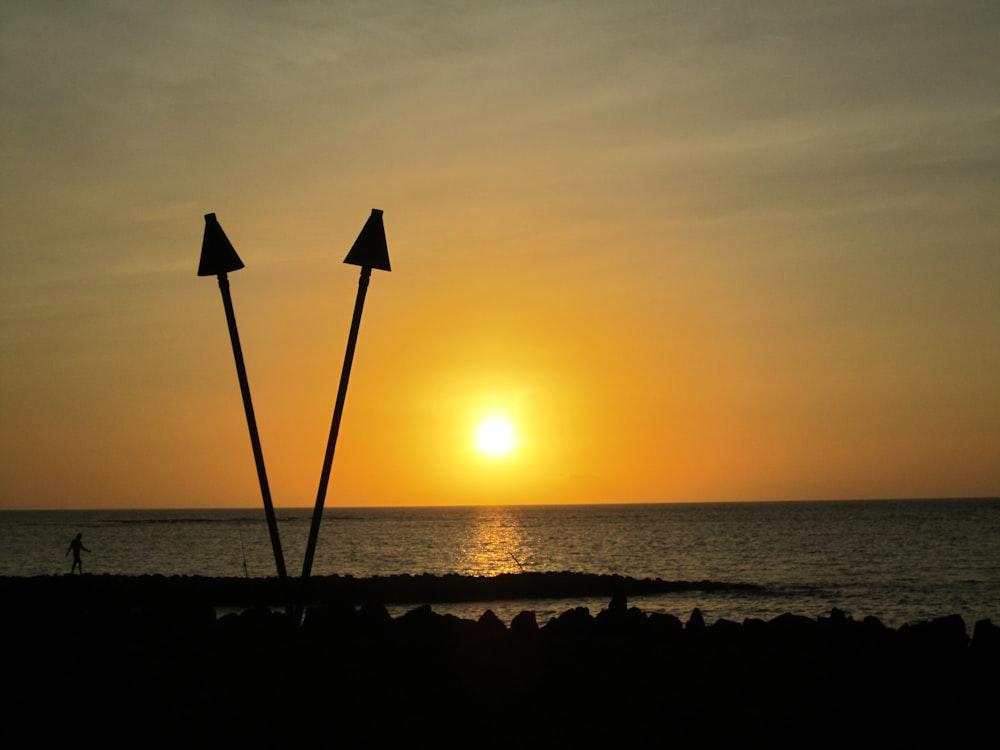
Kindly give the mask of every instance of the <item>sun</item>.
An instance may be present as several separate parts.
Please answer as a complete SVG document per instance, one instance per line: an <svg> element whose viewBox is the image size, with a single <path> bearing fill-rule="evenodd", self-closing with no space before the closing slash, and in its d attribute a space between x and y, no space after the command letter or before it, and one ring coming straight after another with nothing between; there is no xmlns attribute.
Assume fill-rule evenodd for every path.
<svg viewBox="0 0 1000 750"><path fill-rule="evenodd" d="M481 422L476 432L476 446L483 453L490 456L499 457L510 453L516 445L514 430L510 422L505 418L496 416L488 418Z"/></svg>

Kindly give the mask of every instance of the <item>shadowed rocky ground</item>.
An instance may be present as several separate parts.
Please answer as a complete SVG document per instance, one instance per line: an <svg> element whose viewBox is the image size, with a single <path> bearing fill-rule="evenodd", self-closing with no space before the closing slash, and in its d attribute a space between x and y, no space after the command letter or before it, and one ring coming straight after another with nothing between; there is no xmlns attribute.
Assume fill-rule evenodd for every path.
<svg viewBox="0 0 1000 750"><path fill-rule="evenodd" d="M769 621L704 622L696 609L687 620L628 607L626 579L550 574L547 581L406 577L369 583L350 579L320 580L300 627L270 607L274 581L104 577L0 579L3 602L5 732L11 737L93 740L107 746L191 742L256 747L322 747L397 744L500 747L667 746L690 742L748 747L882 745L971 742L994 733L1000 661L1000 629L984 620L971 628L955 615L893 629L872 618L857 621L837 611L819 620L787 614ZM382 601L466 601L456 596L525 598L525 587L540 586L553 598L559 581L576 587L614 585L605 610L571 609L544 623L527 610L507 625L487 611L476 622L438 613L425 604L393 619ZM255 603L242 613L217 617L214 605Z"/></svg>

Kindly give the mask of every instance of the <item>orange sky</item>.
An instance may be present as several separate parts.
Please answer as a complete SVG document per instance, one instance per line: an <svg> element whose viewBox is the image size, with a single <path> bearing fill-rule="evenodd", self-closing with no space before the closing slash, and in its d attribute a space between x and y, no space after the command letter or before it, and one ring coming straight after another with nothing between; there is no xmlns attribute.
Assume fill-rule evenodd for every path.
<svg viewBox="0 0 1000 750"><path fill-rule="evenodd" d="M1000 7L977 2L753 4L710 2L354 3L19 3L0 0L0 508L256 506L260 495L217 283L196 276L205 214L214 211L247 267L229 277L275 505L313 505L357 287L358 268L341 263L373 207L382 209L393 271L372 276L326 505L638 502L999 495L1000 464ZM491 412L509 416L520 441L509 457L489 459L474 449L476 423Z"/></svg>

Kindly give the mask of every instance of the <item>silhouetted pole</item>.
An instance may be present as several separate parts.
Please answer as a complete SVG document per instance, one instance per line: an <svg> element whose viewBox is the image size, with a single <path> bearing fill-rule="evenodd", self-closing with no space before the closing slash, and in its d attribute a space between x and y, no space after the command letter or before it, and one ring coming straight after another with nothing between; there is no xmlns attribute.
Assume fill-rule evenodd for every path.
<svg viewBox="0 0 1000 750"><path fill-rule="evenodd" d="M274 509L271 498L258 431L251 399L248 381L232 303L227 272L242 269L244 265L218 222L214 213L204 215L206 223L198 275L203 276L217 275L225 310L250 436L268 526L279 579L285 585L287 577Z"/></svg>
<svg viewBox="0 0 1000 750"><path fill-rule="evenodd" d="M364 303L372 269L391 271L386 242L381 210L372 208L372 212L344 261L346 263L361 266L359 285L329 436L307 545L304 558L302 576L303 581L309 578L316 548L326 494L356 345Z"/></svg>

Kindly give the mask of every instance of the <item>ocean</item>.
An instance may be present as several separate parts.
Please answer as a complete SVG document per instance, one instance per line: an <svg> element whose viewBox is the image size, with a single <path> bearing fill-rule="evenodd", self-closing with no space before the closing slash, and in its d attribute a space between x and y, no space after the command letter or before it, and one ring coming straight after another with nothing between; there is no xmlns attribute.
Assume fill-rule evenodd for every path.
<svg viewBox="0 0 1000 750"><path fill-rule="evenodd" d="M697 606L709 622L722 618L740 622L747 618L768 619L787 612L818 618L837 607L858 620L872 615L891 627L953 614L961 615L970 629L981 618L1000 623L1000 499L958 499L555 506L505 506L394 508L325 508L312 575L370 576L408 574L490 576L502 573L564 571L733 585L629 599L644 612L665 612L686 619ZM263 508L170 510L0 511L0 576L40 576L68 573L73 562L66 549L74 535L82 532L84 572L90 574L244 577L272 577L276 570ZM541 622L572 607L587 606L595 615L608 601L579 599L433 604L434 610L476 619L489 608L507 623L520 611L532 609ZM292 577L300 573L312 512L310 508L276 510L286 567Z"/></svg>

